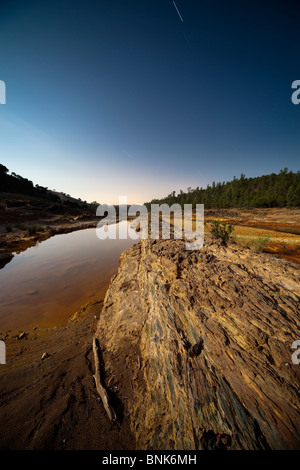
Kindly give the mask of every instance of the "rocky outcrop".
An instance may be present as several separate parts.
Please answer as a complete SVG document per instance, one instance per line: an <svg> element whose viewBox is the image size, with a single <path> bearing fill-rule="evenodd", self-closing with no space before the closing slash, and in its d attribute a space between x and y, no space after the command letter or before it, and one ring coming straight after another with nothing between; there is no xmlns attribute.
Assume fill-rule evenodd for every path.
<svg viewBox="0 0 300 470"><path fill-rule="evenodd" d="M121 254L119 273L113 278L106 296L96 333L101 350L105 384L118 407L116 411L119 419L130 414L131 426L139 449L300 449L300 415L299 388L300 366L292 363L292 342L300 338L299 304L300 292L297 266L242 247L233 243L226 247L208 237L200 251L186 251L182 240L144 240Z"/></svg>
<svg viewBox="0 0 300 470"><path fill-rule="evenodd" d="M3 248L0 247L0 269L2 269L5 265L9 263L13 257L13 254L8 252L7 249Z"/></svg>

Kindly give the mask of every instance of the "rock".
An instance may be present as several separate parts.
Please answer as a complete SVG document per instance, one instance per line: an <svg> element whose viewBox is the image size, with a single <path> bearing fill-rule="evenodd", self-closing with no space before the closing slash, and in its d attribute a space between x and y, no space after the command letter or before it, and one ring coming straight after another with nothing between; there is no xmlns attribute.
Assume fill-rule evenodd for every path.
<svg viewBox="0 0 300 470"><path fill-rule="evenodd" d="M189 357L196 357L200 355L203 348L203 341L201 338L197 343L192 346L189 351Z"/></svg>
<svg viewBox="0 0 300 470"><path fill-rule="evenodd" d="M26 291L25 294L26 295L34 295L38 294L38 289L31 289L33 290Z"/></svg>
<svg viewBox="0 0 300 470"><path fill-rule="evenodd" d="M14 255L12 253L8 252L6 248L0 248L0 269L1 269L7 264L11 261Z"/></svg>
<svg viewBox="0 0 300 470"><path fill-rule="evenodd" d="M44 352L41 358L43 360L51 356L46 352Z"/></svg>
<svg viewBox="0 0 300 470"><path fill-rule="evenodd" d="M126 396L132 431L135 435L138 449L174 450L183 449L300 449L300 410L299 393L300 366L292 364L292 342L299 337L300 326L299 313L300 288L296 266L241 247L221 247L208 236L205 245L200 251L186 251L182 240L143 240L122 254L120 267L106 294L96 333L103 356L104 367L113 372L110 380L119 379L118 391L119 397ZM139 357L139 362L126 363L125 356Z"/></svg>

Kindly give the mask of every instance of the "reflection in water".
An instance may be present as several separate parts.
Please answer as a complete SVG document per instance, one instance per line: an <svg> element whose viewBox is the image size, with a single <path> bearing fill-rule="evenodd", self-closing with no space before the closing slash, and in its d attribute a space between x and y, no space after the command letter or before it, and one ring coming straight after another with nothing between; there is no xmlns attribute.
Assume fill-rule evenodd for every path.
<svg viewBox="0 0 300 470"><path fill-rule="evenodd" d="M11 328L19 330L35 326L41 327L60 326L85 303L97 300L103 299L112 275L116 272L119 265L119 257L122 252L136 242L130 239L99 240L96 234L96 229L87 229L53 237L15 256L0 272L0 331L4 332ZM127 223L123 222L119 225Z"/></svg>

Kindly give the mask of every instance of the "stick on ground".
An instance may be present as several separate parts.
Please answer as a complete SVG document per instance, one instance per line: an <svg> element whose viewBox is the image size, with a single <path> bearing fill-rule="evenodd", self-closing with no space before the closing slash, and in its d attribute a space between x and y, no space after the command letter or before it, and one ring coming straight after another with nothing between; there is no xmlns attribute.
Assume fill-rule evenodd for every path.
<svg viewBox="0 0 300 470"><path fill-rule="evenodd" d="M112 421L116 421L117 419L116 414L114 410L110 404L109 401L108 395L105 389L102 385L101 383L100 364L98 352L98 343L96 338L94 338L93 341L93 347L95 366L95 374L93 375L95 382L97 391L98 391L106 412L111 422Z"/></svg>

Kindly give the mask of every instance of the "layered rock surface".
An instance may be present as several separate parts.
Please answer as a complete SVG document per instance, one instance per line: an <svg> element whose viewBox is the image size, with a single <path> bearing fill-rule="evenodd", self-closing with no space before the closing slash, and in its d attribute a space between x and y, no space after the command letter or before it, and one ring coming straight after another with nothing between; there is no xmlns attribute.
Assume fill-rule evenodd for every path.
<svg viewBox="0 0 300 470"><path fill-rule="evenodd" d="M300 449L300 415L299 388L300 366L292 362L292 342L300 338L299 302L300 296L298 266L261 254L231 243L226 248L207 236L203 247L200 251L186 251L182 240L143 240L122 254L119 271L113 280L107 293L96 334L101 350L105 385L111 393L116 392L119 402L117 412L119 419L129 414L138 449Z"/></svg>

